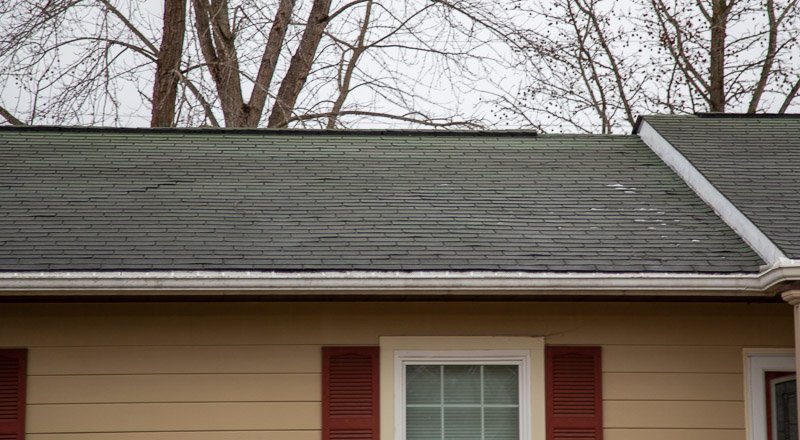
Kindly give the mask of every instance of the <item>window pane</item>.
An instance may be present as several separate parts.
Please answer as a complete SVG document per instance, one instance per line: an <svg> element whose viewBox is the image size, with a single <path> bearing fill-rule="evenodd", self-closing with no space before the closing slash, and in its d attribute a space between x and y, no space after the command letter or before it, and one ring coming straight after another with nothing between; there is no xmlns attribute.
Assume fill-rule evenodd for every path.
<svg viewBox="0 0 800 440"><path fill-rule="evenodd" d="M484 413L484 418L485 440L517 440L519 435L519 411L518 407L510 407L508 408L485 408Z"/></svg>
<svg viewBox="0 0 800 440"><path fill-rule="evenodd" d="M441 408L437 407L408 407L406 410L406 436L407 440L441 440L442 421Z"/></svg>
<svg viewBox="0 0 800 440"><path fill-rule="evenodd" d="M406 440L519 440L519 367L515 365L473 365L446 364L442 365L406 365Z"/></svg>
<svg viewBox="0 0 800 440"><path fill-rule="evenodd" d="M477 365L444 365L444 404L481 404L481 366Z"/></svg>
<svg viewBox="0 0 800 440"><path fill-rule="evenodd" d="M518 367L515 365L488 365L484 367L484 404L518 404Z"/></svg>
<svg viewBox="0 0 800 440"><path fill-rule="evenodd" d="M410 365L406 367L406 399L408 404L441 404L441 365Z"/></svg>
<svg viewBox="0 0 800 440"><path fill-rule="evenodd" d="M776 405L775 416L775 422L776 440L797 440L797 411L796 380L785 380L775 384L773 390Z"/></svg>
<svg viewBox="0 0 800 440"><path fill-rule="evenodd" d="M481 408L461 408L445 407L444 412L444 440L481 440Z"/></svg>

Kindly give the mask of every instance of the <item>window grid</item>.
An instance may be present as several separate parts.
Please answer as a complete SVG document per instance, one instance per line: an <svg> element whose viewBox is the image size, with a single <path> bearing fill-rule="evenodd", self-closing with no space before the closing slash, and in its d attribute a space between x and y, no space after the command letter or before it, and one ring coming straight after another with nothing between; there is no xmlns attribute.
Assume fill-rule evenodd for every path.
<svg viewBox="0 0 800 440"><path fill-rule="evenodd" d="M490 408L514 408L519 410L519 403L515 404L489 404L485 403L485 377L484 373L485 369L485 365L477 365L480 369L480 404L469 404L445 403L445 383L444 370L445 364L437 365L439 372L440 385L439 400L440 404L416 404L406 403L406 408L439 408L441 429L440 439L445 440L446 435L445 412L445 408L480 408L481 416L481 440L485 440L485 409ZM415 364L407 364L408 367Z"/></svg>

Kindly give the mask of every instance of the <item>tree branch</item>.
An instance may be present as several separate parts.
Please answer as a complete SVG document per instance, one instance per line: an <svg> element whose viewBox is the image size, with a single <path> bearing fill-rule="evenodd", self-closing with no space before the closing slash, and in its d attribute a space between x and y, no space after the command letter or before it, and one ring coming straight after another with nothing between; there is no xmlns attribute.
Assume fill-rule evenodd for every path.
<svg viewBox="0 0 800 440"><path fill-rule="evenodd" d="M17 118L6 109L2 106L0 104L0 116L2 116L12 125L19 126L21 126L28 125L23 122Z"/></svg>
<svg viewBox="0 0 800 440"><path fill-rule="evenodd" d="M774 0L767 0L766 4L768 21L768 40L767 51L763 63L760 76L752 96L747 112L750 113L755 113L758 109L759 102L766 88L767 83L772 72L774 61L778 51L777 44L779 28L781 22L786 16L787 12L795 6L797 0L791 1L780 15L776 18Z"/></svg>
<svg viewBox="0 0 800 440"><path fill-rule="evenodd" d="M159 51L156 47L142 32L138 30L138 28L131 23L130 20L117 9L107 0L97 0L100 2L114 15L132 32L150 49L155 56L158 56Z"/></svg>
<svg viewBox="0 0 800 440"><path fill-rule="evenodd" d="M212 107L203 96L202 94L193 83L193 82L186 77L182 72L178 71L176 72L180 79L187 87L198 100L203 108L205 114L211 125L215 127L219 127L219 123L214 114Z"/></svg>
<svg viewBox="0 0 800 440"><path fill-rule="evenodd" d="M585 14L586 14L591 22L597 38L601 45L606 56L610 63L613 76L626 115L626 119L632 128L635 124L635 120L632 109L623 84L623 78L615 56L612 52L608 43L605 33L599 24L595 10L587 5L583 5L581 0L574 0L578 8Z"/></svg>
<svg viewBox="0 0 800 440"><path fill-rule="evenodd" d="M365 111L348 110L339 112L337 116L363 116L383 118L436 127L454 127L477 128L482 128L481 125L473 121L446 121L438 122L434 119L419 119L403 115L395 115L386 113ZM304 121L316 119L328 118L333 114L330 112L324 112L300 115L297 115L290 118L290 122L299 121Z"/></svg>
<svg viewBox="0 0 800 440"><path fill-rule="evenodd" d="M357 40L355 47L353 48L351 56L339 85L339 94L332 107L331 115L328 119L326 128L331 129L335 128L338 115L351 90L350 85L353 73L357 65L359 59L366 49L365 43L365 39L370 23L373 0L368 0L365 8L364 18Z"/></svg>
<svg viewBox="0 0 800 440"><path fill-rule="evenodd" d="M331 21L339 15L344 12L351 7L364 2L368 1L370 0L355 0L344 5L334 12L328 16L328 20Z"/></svg>
<svg viewBox="0 0 800 440"><path fill-rule="evenodd" d="M799 78L790 91L787 95L778 112L778 113L783 114L787 111L791 103L800 91L800 80Z"/></svg>

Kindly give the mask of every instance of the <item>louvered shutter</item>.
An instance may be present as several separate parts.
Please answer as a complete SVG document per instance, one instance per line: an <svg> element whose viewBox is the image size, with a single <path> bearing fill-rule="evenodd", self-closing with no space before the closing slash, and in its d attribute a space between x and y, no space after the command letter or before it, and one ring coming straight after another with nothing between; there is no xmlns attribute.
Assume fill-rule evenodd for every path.
<svg viewBox="0 0 800 440"><path fill-rule="evenodd" d="M27 352L22 349L6 349L0 351L0 440L24 440L25 393Z"/></svg>
<svg viewBox="0 0 800 440"><path fill-rule="evenodd" d="M545 351L546 357L546 382L547 440L602 440L603 435L602 416L601 365L601 352L600 347L547 346Z"/></svg>
<svg viewBox="0 0 800 440"><path fill-rule="evenodd" d="M322 372L323 398L323 440L379 440L379 413L378 409L379 383L379 347L323 347L323 367Z"/></svg>

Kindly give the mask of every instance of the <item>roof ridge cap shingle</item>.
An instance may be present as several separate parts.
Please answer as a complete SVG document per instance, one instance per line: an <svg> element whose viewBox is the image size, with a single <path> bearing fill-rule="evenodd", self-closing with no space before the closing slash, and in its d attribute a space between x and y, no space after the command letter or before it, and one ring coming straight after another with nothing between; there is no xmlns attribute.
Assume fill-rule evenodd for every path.
<svg viewBox="0 0 800 440"><path fill-rule="evenodd" d="M800 114L796 113L785 113L781 114L775 113L731 113L697 112L693 115L699 118L708 118L731 119L795 119L800 118ZM669 115L656 115L659 116L671 116ZM685 116L691 116L690 114Z"/></svg>
<svg viewBox="0 0 800 440"><path fill-rule="evenodd" d="M534 137L540 134L534 130L519 129L507 130L448 130L426 129L291 129L261 128L179 127L118 127L76 126L51 126L47 125L21 126L6 125L8 126L0 126L0 132L12 131L17 132L70 132L103 133L168 133L239 134L280 135L354 136L373 136L377 135L390 136L437 136L448 137L452 136L485 137Z"/></svg>

